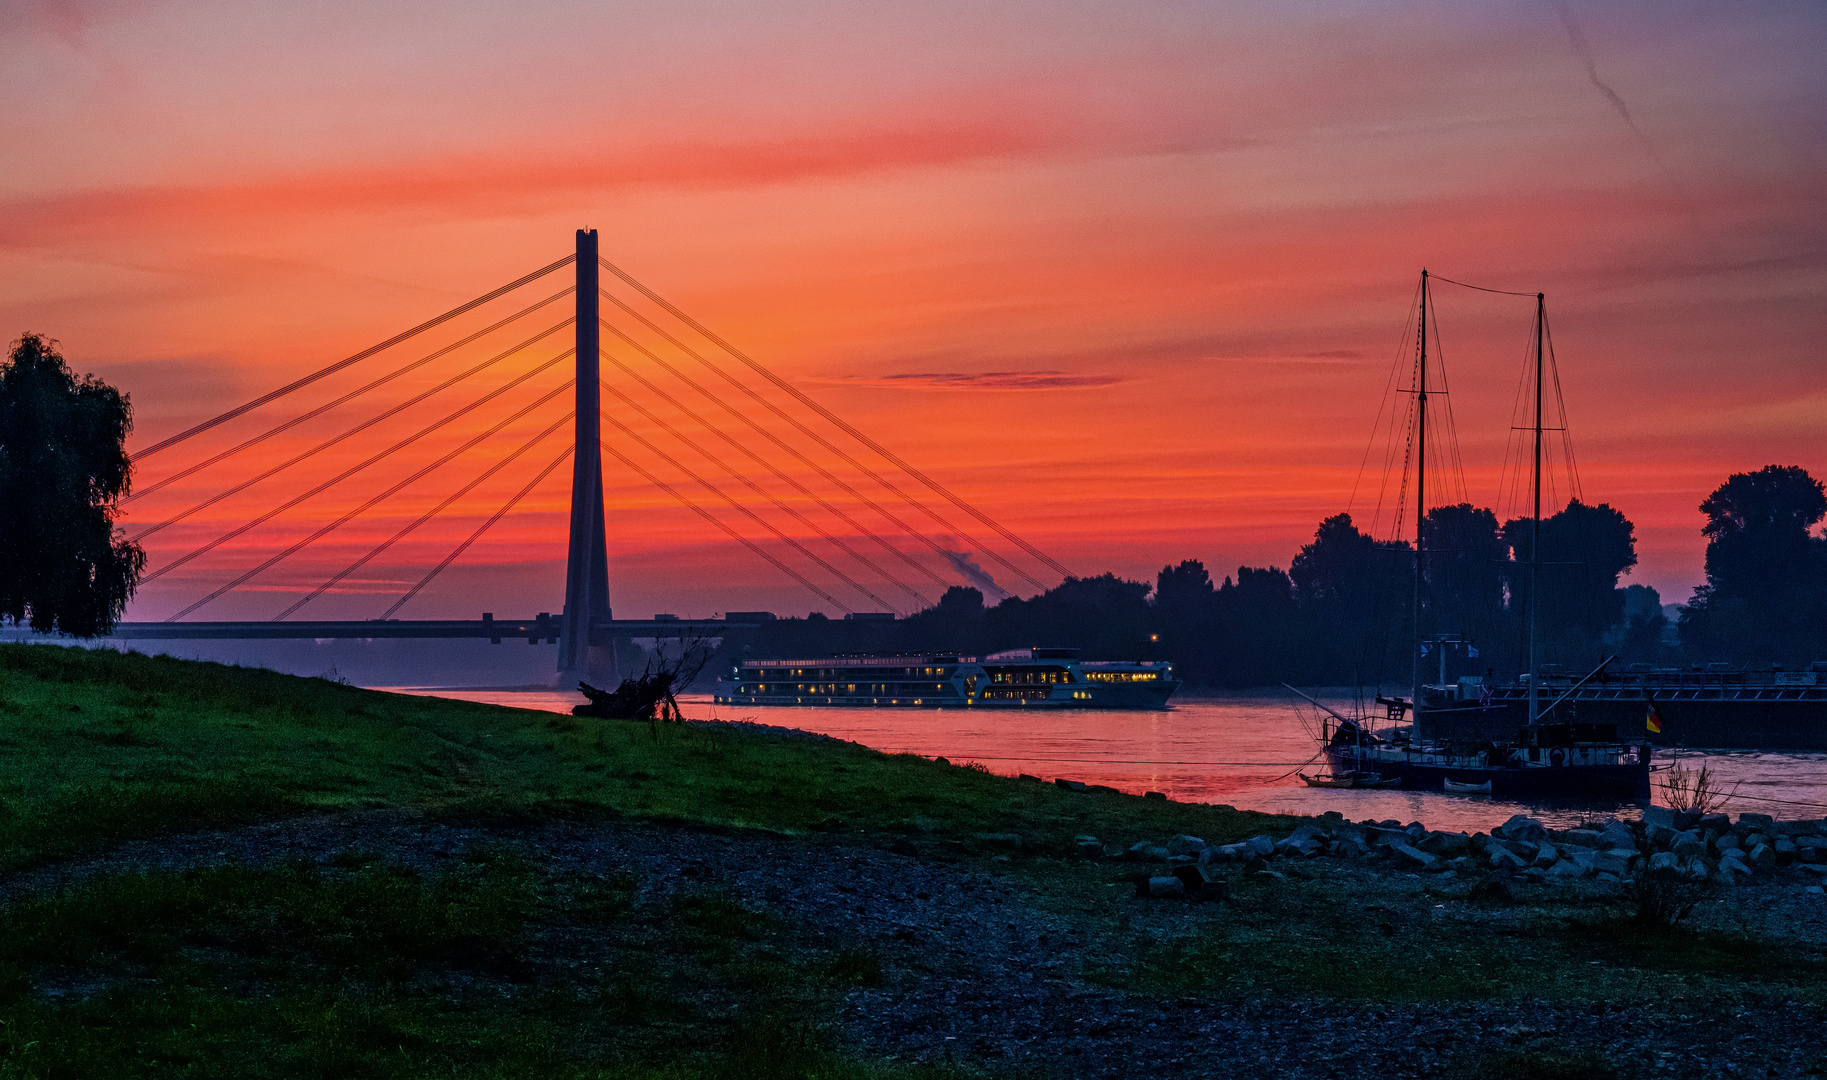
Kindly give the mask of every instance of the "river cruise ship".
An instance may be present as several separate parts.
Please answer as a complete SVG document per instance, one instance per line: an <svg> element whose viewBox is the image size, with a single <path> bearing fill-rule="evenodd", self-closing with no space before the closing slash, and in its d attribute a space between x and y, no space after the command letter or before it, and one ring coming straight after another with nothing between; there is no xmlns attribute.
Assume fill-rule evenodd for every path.
<svg viewBox="0 0 1827 1080"><path fill-rule="evenodd" d="M714 699L718 704L751 705L886 707L1161 709L1180 686L1168 661L1092 661L1079 659L1078 650L1037 648L1005 651L981 657L950 654L839 657L743 661L719 680Z"/></svg>

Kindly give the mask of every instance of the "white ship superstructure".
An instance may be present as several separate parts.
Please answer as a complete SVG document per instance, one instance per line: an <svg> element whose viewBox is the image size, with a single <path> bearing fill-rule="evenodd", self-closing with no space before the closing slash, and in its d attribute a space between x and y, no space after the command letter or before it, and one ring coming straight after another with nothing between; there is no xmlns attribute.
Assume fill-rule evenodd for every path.
<svg viewBox="0 0 1827 1080"><path fill-rule="evenodd" d="M981 657L952 654L925 654L744 661L718 680L715 702L722 704L876 707L973 708L1021 707L1117 709L1161 709L1180 686L1168 661L1082 661L1075 649L1015 649Z"/></svg>

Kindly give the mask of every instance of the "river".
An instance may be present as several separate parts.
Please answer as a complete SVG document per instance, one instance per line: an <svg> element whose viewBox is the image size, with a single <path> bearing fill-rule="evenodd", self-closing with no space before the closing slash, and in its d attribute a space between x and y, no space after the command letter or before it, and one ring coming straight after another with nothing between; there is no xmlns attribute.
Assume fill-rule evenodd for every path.
<svg viewBox="0 0 1827 1080"><path fill-rule="evenodd" d="M680 700L690 718L753 721L820 732L885 751L945 757L957 764L977 763L997 774L1071 778L1128 792L1159 791L1178 801L1220 803L1264 812L1315 815L1334 809L1350 819L1420 821L1435 829L1483 831L1521 812L1557 827L1606 816L1638 817L1641 809L1634 804L1525 802L1430 792L1309 788L1295 774L1320 771L1310 709L1298 709L1286 693L1180 697L1165 711L902 709L718 706L706 695L685 695ZM1692 770L1704 764L1730 794L1725 810L1769 813L1781 819L1827 816L1827 754L1683 750L1679 762ZM381 689L567 713L582 697L553 691L392 687Z"/></svg>

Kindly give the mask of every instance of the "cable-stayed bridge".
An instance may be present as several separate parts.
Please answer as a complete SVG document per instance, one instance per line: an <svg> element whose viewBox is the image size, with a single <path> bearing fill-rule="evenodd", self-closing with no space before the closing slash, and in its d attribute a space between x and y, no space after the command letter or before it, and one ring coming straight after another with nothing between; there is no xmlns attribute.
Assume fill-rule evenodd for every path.
<svg viewBox="0 0 1827 1080"><path fill-rule="evenodd" d="M911 612L929 606L951 584L985 583L967 553L1038 589L1068 568L755 360L599 254L595 230L578 230L575 252L372 346L133 452L137 475L169 466L126 498L130 536L149 552L145 586L177 573L208 590L161 622L122 622L113 636L129 640L229 638L472 638L557 643L561 673L609 678L615 638L711 635L772 616L735 612L715 620L631 620L612 617L603 460L644 481L840 613ZM571 482L562 609L527 619L403 620L394 617L545 484L560 484L568 464ZM285 585L291 602L263 621L205 622L189 618L224 597L302 564L301 553L352 549L355 557L308 587ZM367 595L398 578L402 558L415 578L370 620L332 621L293 618L327 593ZM445 526L476 523L428 565L409 558ZM281 401L308 406L274 422ZM317 401L341 377L359 384Z"/></svg>

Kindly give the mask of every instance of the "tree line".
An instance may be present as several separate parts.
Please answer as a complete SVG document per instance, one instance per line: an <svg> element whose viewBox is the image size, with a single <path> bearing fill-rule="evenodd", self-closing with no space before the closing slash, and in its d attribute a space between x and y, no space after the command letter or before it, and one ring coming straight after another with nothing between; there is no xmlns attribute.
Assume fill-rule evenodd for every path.
<svg viewBox="0 0 1827 1080"><path fill-rule="evenodd" d="M1704 501L1707 578L1672 627L1654 588L1619 581L1636 562L1634 525L1617 508L1572 500L1551 516L1500 521L1490 509L1464 504L1432 508L1424 517L1418 613L1415 548L1408 542L1375 540L1343 513L1324 519L1286 568L1242 566L1217 582L1199 559L1162 567L1152 583L1105 575L1070 579L1032 598L1010 598L988 607L978 589L952 586L935 606L893 623L850 622L826 618L788 619L728 639L724 658L808 656L842 652L986 652L1030 646L1079 648L1089 657L1172 660L1182 678L1199 685L1241 687L1277 684L1405 684L1416 673L1437 678L1443 651L1448 676L1491 673L1505 678L1525 668L1527 642L1532 632L1539 662L1573 670L1615 653L1622 664L1677 665L1718 662L1799 667L1827 657L1827 542L1816 530L1827 510L1821 483L1799 467L1771 466L1753 473L1733 475ZM1417 636L1430 643L1426 657L1414 646Z"/></svg>

